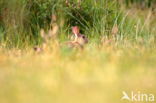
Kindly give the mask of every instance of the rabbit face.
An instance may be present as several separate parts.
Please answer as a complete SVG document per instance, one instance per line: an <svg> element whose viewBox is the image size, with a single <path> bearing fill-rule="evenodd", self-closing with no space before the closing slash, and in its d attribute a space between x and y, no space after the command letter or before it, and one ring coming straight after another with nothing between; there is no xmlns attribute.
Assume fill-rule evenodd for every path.
<svg viewBox="0 0 156 103"><path fill-rule="evenodd" d="M86 36L82 35L80 37L79 35L77 42L81 45L87 44L88 42L88 40Z"/></svg>

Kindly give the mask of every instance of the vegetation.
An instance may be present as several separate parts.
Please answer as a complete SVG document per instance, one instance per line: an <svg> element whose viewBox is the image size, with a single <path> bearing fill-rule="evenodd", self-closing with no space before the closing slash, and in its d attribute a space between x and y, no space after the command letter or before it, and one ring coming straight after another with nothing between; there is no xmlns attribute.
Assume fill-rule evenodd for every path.
<svg viewBox="0 0 156 103"><path fill-rule="evenodd" d="M124 100L121 100L123 90L130 94L131 91L151 94L149 93L156 94L156 90L155 89L156 85L155 81L156 77L156 28L156 10L155 6L156 4L155 0L1 0L0 3L0 89L0 102L3 103L53 103L109 103L124 103L128 101ZM89 38L89 43L83 47L84 49L74 49L64 46L65 42L70 40L71 32L71 27L76 25L79 26L82 33ZM45 42L41 34L42 29L47 33L51 30L57 31L53 33L58 36ZM34 51L34 46L44 47L43 51L39 52Z"/></svg>

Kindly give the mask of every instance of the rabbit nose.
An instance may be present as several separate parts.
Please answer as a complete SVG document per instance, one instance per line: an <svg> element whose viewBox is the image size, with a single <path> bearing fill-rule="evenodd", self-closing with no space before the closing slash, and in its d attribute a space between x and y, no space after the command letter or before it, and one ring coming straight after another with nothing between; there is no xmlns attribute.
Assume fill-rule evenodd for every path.
<svg viewBox="0 0 156 103"><path fill-rule="evenodd" d="M86 38L85 42L86 40L86 43L88 43L88 39Z"/></svg>
<svg viewBox="0 0 156 103"><path fill-rule="evenodd" d="M86 44L87 42L88 44L88 40L87 37L83 36L83 38Z"/></svg>

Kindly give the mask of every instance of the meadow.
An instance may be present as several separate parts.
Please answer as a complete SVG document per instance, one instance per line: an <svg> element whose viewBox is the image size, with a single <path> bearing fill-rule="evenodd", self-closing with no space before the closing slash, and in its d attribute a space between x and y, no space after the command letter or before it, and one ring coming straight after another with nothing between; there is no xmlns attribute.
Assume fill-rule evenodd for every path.
<svg viewBox="0 0 156 103"><path fill-rule="evenodd" d="M131 102L144 103L151 102L146 100L140 101L135 101L121 100L123 90L130 96L132 91L139 95L143 93L156 95L156 27L156 10L155 6L156 4L154 0L108 0L83 0L85 1L77 0L51 0L1 0L0 3L0 103L66 103L127 103ZM83 34L88 37L89 41L84 47L84 49L74 49L61 45L70 40L71 32L71 27L76 25L79 26ZM54 24L60 29L57 30L56 37L49 40L42 52L35 52L33 48L36 46L42 47L44 41L40 34L40 30L43 29L47 32L50 28L51 22L51 16L55 14L56 16ZM116 25L119 31L114 35L112 35L112 30Z"/></svg>

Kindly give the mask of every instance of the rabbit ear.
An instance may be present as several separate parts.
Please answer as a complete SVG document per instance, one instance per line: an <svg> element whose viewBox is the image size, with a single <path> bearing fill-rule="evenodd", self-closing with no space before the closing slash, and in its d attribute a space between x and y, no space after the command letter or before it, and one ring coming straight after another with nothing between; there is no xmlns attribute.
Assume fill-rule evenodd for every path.
<svg viewBox="0 0 156 103"><path fill-rule="evenodd" d="M48 35L51 39L51 37L56 37L58 32L59 28L57 24L53 25L53 28L48 31Z"/></svg>
<svg viewBox="0 0 156 103"><path fill-rule="evenodd" d="M79 27L77 26L73 26L72 28L72 32L75 34L79 34Z"/></svg>
<svg viewBox="0 0 156 103"><path fill-rule="evenodd" d="M51 21L55 22L56 20L57 22L57 16L54 14L52 14L51 17Z"/></svg>
<svg viewBox="0 0 156 103"><path fill-rule="evenodd" d="M70 7L69 6L71 5L69 1L70 0L66 0L65 2L66 6Z"/></svg>
<svg viewBox="0 0 156 103"><path fill-rule="evenodd" d="M81 0L77 0L79 9L81 7L81 3L82 1Z"/></svg>
<svg viewBox="0 0 156 103"><path fill-rule="evenodd" d="M51 16L50 29L52 29L54 22L55 24L57 20L57 16L54 14L51 15Z"/></svg>
<svg viewBox="0 0 156 103"><path fill-rule="evenodd" d="M117 35L118 31L119 31L118 26L119 25L115 24L112 29L111 34L113 35Z"/></svg>
<svg viewBox="0 0 156 103"><path fill-rule="evenodd" d="M43 38L47 37L46 36L44 29L41 29L40 32L41 37Z"/></svg>
<svg viewBox="0 0 156 103"><path fill-rule="evenodd" d="M47 40L47 36L44 30L42 29L41 28L40 34L44 42L48 41Z"/></svg>

